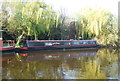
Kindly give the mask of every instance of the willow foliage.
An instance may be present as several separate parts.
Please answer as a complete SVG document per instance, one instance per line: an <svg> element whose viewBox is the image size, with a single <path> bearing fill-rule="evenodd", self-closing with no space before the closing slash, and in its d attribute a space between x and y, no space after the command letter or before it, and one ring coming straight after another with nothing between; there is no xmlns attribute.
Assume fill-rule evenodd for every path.
<svg viewBox="0 0 120 81"><path fill-rule="evenodd" d="M116 37L116 34L115 36L115 32L114 34L115 30L117 35L116 27L117 28L116 22L116 18L108 11L103 9L97 9L87 8L83 8L85 9L81 9L80 13L78 15L79 19L78 17L78 23L81 27L78 32L80 33L78 34L83 36L81 37L84 37L86 32L88 35L88 37L90 37L94 35L95 38L100 39L102 40L100 40L102 43L106 43L111 41L111 37L109 40L109 38L105 38L111 34ZM116 38L115 39L114 41L117 40ZM101 38L102 36L102 39Z"/></svg>
<svg viewBox="0 0 120 81"><path fill-rule="evenodd" d="M55 15L51 7L52 6L46 5L43 1L41 2L36 2L32 1L28 3L23 7L22 12L22 17L27 19L28 21L32 23L32 26L29 26L28 29L28 35L30 35L30 33L34 33L34 35L37 35L42 32L49 31L50 27L52 27L55 23L55 19L56 21L55 16L56 15L57 17L56 13Z"/></svg>
<svg viewBox="0 0 120 81"><path fill-rule="evenodd" d="M6 17L7 21L5 22L8 22L8 26L6 28L8 32L16 35L18 43L20 42L21 41L19 40L25 36L34 36L35 41L36 40L38 39L38 35L41 33L45 33L46 31L49 32L51 27L55 26L56 25L57 27L59 17L59 13L58 15L57 13L53 11L52 7L50 5L46 5L44 1L44 0L37 1L31 0L30 1L26 1L25 3L25 1L13 2L12 1L10 2L3 3L4 7L5 8L9 7L10 10L6 12L10 13L12 14L8 14L6 15L10 15L7 19ZM5 4L7 3L7 5Z"/></svg>

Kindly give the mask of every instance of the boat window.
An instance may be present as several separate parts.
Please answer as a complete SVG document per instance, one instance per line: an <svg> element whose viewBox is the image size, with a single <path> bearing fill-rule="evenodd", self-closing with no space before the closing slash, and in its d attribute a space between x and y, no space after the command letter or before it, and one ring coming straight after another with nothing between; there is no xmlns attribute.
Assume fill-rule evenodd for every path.
<svg viewBox="0 0 120 81"><path fill-rule="evenodd" d="M3 41L3 46L14 46L14 41L12 40L3 40L2 43Z"/></svg>
<svg viewBox="0 0 120 81"><path fill-rule="evenodd" d="M71 45L71 43L69 42L64 42L64 45Z"/></svg>
<svg viewBox="0 0 120 81"><path fill-rule="evenodd" d="M64 45L64 42L60 42L60 45Z"/></svg>
<svg viewBox="0 0 120 81"><path fill-rule="evenodd" d="M47 42L46 41L45 46L51 46L54 45L50 42Z"/></svg>
<svg viewBox="0 0 120 81"><path fill-rule="evenodd" d="M88 44L88 42L86 41L84 41L83 44Z"/></svg>
<svg viewBox="0 0 120 81"><path fill-rule="evenodd" d="M73 41L72 44L74 45L78 44L79 46L79 41Z"/></svg>
<svg viewBox="0 0 120 81"><path fill-rule="evenodd" d="M96 41L88 41L89 44L96 44Z"/></svg>
<svg viewBox="0 0 120 81"><path fill-rule="evenodd" d="M79 44L83 44L83 42L81 41L79 41Z"/></svg>
<svg viewBox="0 0 120 81"><path fill-rule="evenodd" d="M55 45L59 45L61 43L57 42L53 42L52 44Z"/></svg>
<svg viewBox="0 0 120 81"><path fill-rule="evenodd" d="M44 46L44 42L29 42L29 44L28 42L29 46Z"/></svg>
<svg viewBox="0 0 120 81"><path fill-rule="evenodd" d="M68 42L64 41L66 42L60 42L60 45L70 45L72 43Z"/></svg>
<svg viewBox="0 0 120 81"><path fill-rule="evenodd" d="M96 41L93 41L93 44L96 44Z"/></svg>
<svg viewBox="0 0 120 81"><path fill-rule="evenodd" d="M88 44L92 44L94 42L92 41L88 41Z"/></svg>

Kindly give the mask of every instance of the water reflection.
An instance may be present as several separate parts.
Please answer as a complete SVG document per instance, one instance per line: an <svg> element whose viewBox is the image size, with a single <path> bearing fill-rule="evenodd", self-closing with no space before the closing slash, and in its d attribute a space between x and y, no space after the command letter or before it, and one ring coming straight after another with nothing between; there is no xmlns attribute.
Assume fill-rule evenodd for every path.
<svg viewBox="0 0 120 81"><path fill-rule="evenodd" d="M98 49L91 49L87 50L74 50L60 51L41 51L37 52L23 53L19 53L20 56L25 57L26 57L27 62L28 61L32 61L45 60L63 60L61 59L65 60L63 59L75 58L84 57L88 57L93 56L97 54Z"/></svg>
<svg viewBox="0 0 120 81"><path fill-rule="evenodd" d="M6 58L8 59L4 60L3 61L3 78L6 79L10 78L19 79L99 79L118 78L118 50L112 49L91 49L87 50L76 50L58 51L43 51L39 52L21 53L17 53L14 55L8 58L7 57L3 57L3 59Z"/></svg>

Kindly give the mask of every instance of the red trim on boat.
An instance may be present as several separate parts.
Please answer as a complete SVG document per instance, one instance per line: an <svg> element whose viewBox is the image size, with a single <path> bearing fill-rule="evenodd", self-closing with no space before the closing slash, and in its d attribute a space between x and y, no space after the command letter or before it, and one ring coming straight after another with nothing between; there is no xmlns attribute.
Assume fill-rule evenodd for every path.
<svg viewBox="0 0 120 81"><path fill-rule="evenodd" d="M28 56L28 54L19 54L22 56Z"/></svg>
<svg viewBox="0 0 120 81"><path fill-rule="evenodd" d="M26 47L20 47L20 49L29 49Z"/></svg>

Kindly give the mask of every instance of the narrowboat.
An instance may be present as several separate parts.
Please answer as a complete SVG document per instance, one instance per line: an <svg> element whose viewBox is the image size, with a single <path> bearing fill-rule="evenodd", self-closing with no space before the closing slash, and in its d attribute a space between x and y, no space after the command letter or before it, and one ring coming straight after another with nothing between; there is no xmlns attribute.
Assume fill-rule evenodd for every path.
<svg viewBox="0 0 120 81"><path fill-rule="evenodd" d="M19 51L32 51L47 50L55 50L66 49L70 49L85 48L95 48L99 46L100 45L98 45L96 40L27 40L23 42L22 46L21 46Z"/></svg>
<svg viewBox="0 0 120 81"><path fill-rule="evenodd" d="M11 52L15 51L15 44L13 40L2 40L2 32L5 30L0 30L0 52L1 54L5 52Z"/></svg>
<svg viewBox="0 0 120 81"><path fill-rule="evenodd" d="M2 53L11 52L15 52L15 44L13 40L8 40L2 41L4 40L0 40L0 52Z"/></svg>

